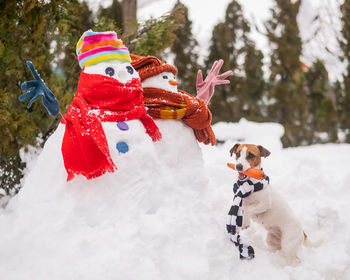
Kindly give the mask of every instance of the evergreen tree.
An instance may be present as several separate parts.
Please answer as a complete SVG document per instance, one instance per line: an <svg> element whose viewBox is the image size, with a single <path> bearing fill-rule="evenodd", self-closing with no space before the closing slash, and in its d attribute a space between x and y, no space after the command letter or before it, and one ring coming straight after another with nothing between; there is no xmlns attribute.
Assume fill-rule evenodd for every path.
<svg viewBox="0 0 350 280"><path fill-rule="evenodd" d="M119 1L120 0L113 0L112 4L109 6L105 8L101 7L99 9L99 18L103 18L102 17L111 19L114 23L117 28L121 30L123 30L123 16L122 7Z"/></svg>
<svg viewBox="0 0 350 280"><path fill-rule="evenodd" d="M268 38L273 48L271 59L271 73L270 80L272 84L271 86L270 97L274 103L269 106L269 116L272 121L280 122L285 127L285 132L282 138L282 142L285 147L295 146L308 143L309 139L312 134L308 127L308 107L309 109L307 94L306 96L304 74L301 67L300 58L302 50L302 43L297 22L297 17L299 10L301 0L294 1L288 0L275 0L275 7L271 10L272 14L271 19L267 21L266 26Z"/></svg>
<svg viewBox="0 0 350 280"><path fill-rule="evenodd" d="M337 123L338 129L342 129L344 112L343 113L344 95L344 84L342 81L338 80L336 80L332 85L332 90L334 93L336 106L337 114ZM341 141L345 141L347 139L343 139L342 137L337 140Z"/></svg>
<svg viewBox="0 0 350 280"><path fill-rule="evenodd" d="M126 46L128 46L130 52L138 55L147 56L147 55L154 56L161 58L164 53L164 50L171 47L176 37L175 32L180 26L180 24L183 20L183 9L174 10L169 14L156 19L154 18L145 21L145 22L138 26L137 32L128 34L123 34L122 38Z"/></svg>
<svg viewBox="0 0 350 280"><path fill-rule="evenodd" d="M64 76L68 78L68 82L69 86L67 89L74 92L75 84L79 77L80 69L78 62L76 58L76 46L78 39L85 31L94 27L93 15L88 6L87 2L83 1L78 5L70 5L69 7L63 23L59 26L60 30L57 40L60 44L65 44L64 51L64 58L59 62L61 67L64 72Z"/></svg>
<svg viewBox="0 0 350 280"><path fill-rule="evenodd" d="M342 50L342 54L341 59L347 63L346 70L345 74L343 75L344 83L343 87L344 91L342 99L340 120L341 122L341 128L346 131L346 142L350 143L350 0L344 0L344 3L340 7L341 12L342 14L341 18L342 22L342 31L341 29L342 38L340 41L340 45Z"/></svg>
<svg viewBox="0 0 350 280"><path fill-rule="evenodd" d="M267 117L266 106L264 101L264 97L266 93L266 84L264 79L263 66L263 53L259 50L257 50L254 43L250 41L247 41L244 49L245 53L244 68L245 78L245 82L244 93L240 95L242 109L241 112L242 116L252 121L263 121Z"/></svg>
<svg viewBox="0 0 350 280"><path fill-rule="evenodd" d="M317 60L305 74L308 90L309 101L310 106L309 110L311 122L311 127L315 134L312 143L323 142L333 142L337 141L337 115L336 100L334 92L332 92L328 79L328 74L322 61ZM323 132L327 133L327 139L320 139L316 136L319 132Z"/></svg>
<svg viewBox="0 0 350 280"><path fill-rule="evenodd" d="M20 82L33 79L25 64L26 60L32 60L38 71L51 89L57 89L58 85L53 77L51 63L54 59L54 52L52 52L52 44L55 40L56 27L67 7L69 1L61 0L52 2L25 0L0 2L0 34L1 38L0 49L0 128L2 132L0 136L0 186L5 189L7 194L20 182L24 165L19 159L19 150L29 144L35 144L38 135L45 135L52 122L46 111L38 101L30 110L26 110L26 105L19 102L18 97L21 93Z"/></svg>
<svg viewBox="0 0 350 280"><path fill-rule="evenodd" d="M180 88L190 93L195 95L196 89L196 84L197 72L200 68L197 62L198 60L198 56L196 48L198 47L198 43L193 36L192 31L192 23L188 15L188 10L186 6L179 1L178 0L173 9L174 10L183 10L184 17L183 21L177 30L174 31L176 38L171 48L171 52L175 55L174 61L174 65L178 70L178 74L177 76L180 83Z"/></svg>
<svg viewBox="0 0 350 280"><path fill-rule="evenodd" d="M240 57L244 52L244 45L249 41L247 35L250 30L247 20L244 18L242 8L237 0L233 0L229 4L226 10L225 21L216 25L213 29L208 59L206 60L207 70L209 70L214 61L220 59L224 59L223 71L232 70L234 75L230 77L231 84L224 87L216 88L211 103L211 109L213 113L213 118L214 122L223 120L228 121L238 121L242 116L242 103L243 99L241 99L245 86L245 78L244 80L242 65L238 65L238 61Z"/></svg>

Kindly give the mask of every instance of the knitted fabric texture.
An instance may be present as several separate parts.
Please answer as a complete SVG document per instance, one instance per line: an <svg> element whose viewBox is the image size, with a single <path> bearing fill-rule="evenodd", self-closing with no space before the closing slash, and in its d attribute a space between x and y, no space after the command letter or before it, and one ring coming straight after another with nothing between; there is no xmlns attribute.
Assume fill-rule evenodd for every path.
<svg viewBox="0 0 350 280"><path fill-rule="evenodd" d="M161 135L158 128L151 117L146 114L146 109L142 101L142 86L139 79L134 78L133 80L124 84L119 82L113 78L101 75L93 74L87 74L82 72L80 78L77 91L67 113L62 120L65 125L65 132L62 144L62 151L64 162L68 175L67 181L72 179L76 174L81 174L89 179L100 176L107 172L115 172L116 166L110 155L107 140L101 122L118 122L128 120L140 119L152 140L156 141L161 139Z"/></svg>
<svg viewBox="0 0 350 280"><path fill-rule="evenodd" d="M128 49L123 44L122 40L118 39L117 35L114 31L102 32L95 32L90 30L83 33L76 46L76 53L78 58L79 64L81 68L91 65L106 61L115 60L126 62L131 62L130 55Z"/></svg>
<svg viewBox="0 0 350 280"><path fill-rule="evenodd" d="M144 90L144 103L147 108L148 114L157 119L181 119L189 126L193 129L197 140L205 144L215 145L216 141L215 135L211 127L212 116L210 111L202 100L192 96L184 91L178 90L178 93L172 92L157 88L145 87Z"/></svg>
<svg viewBox="0 0 350 280"><path fill-rule="evenodd" d="M175 75L177 75L177 69L174 67L170 65L165 63L157 58L152 56L147 56L145 57L132 54L130 54L130 56L132 60L131 64L138 73L140 77L141 81L142 81L148 78L159 74L163 72L170 72L174 74Z"/></svg>
<svg viewBox="0 0 350 280"><path fill-rule="evenodd" d="M243 216L242 203L243 199L247 197L254 192L260 191L264 189L269 183L269 177L266 177L261 180L257 180L252 178L244 181L238 180L234 185L233 190L234 194L233 203L228 214L228 222L226 226L231 240L235 245L239 251L241 259L250 259L254 258L255 253L253 247L249 245L242 243L239 233L243 223Z"/></svg>

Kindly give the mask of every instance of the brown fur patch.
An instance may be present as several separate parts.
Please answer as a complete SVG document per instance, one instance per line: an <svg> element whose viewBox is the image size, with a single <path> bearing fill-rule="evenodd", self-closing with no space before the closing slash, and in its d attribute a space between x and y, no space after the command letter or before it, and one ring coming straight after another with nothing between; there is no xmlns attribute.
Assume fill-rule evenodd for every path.
<svg viewBox="0 0 350 280"><path fill-rule="evenodd" d="M245 155L241 154L240 157L244 156L247 160L251 167L252 168L256 167L257 166L261 163L261 157L259 148L255 145L251 144L243 144L236 147L237 143L234 147L235 153L241 152L244 147L247 147L247 150ZM248 158L249 153L250 153L255 156L251 158ZM236 161L238 159L237 155L236 157Z"/></svg>
<svg viewBox="0 0 350 280"><path fill-rule="evenodd" d="M245 146L247 147L246 156L247 160L252 168L256 167L257 166L261 163L261 159L260 152L257 146L256 145L246 144ZM248 158L249 153L253 155L255 156L251 158Z"/></svg>
<svg viewBox="0 0 350 280"><path fill-rule="evenodd" d="M235 144L230 150L230 156L232 157L233 154L237 153L237 150L240 145L239 143Z"/></svg>
<svg viewBox="0 0 350 280"><path fill-rule="evenodd" d="M257 146L260 152L260 155L263 157L267 157L271 154L270 151L267 150L267 149L260 145Z"/></svg>

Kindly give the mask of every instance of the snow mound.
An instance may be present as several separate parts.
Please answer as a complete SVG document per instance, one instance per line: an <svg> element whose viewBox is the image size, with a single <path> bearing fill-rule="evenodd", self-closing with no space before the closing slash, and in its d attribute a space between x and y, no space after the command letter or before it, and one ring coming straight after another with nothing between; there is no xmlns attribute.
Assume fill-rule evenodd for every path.
<svg viewBox="0 0 350 280"><path fill-rule="evenodd" d="M258 144L272 147L273 149L282 148L282 145L280 139L284 134L284 130L283 126L277 123L258 123L250 122L243 118L237 123L219 122L214 125L213 129L219 142L228 142L226 141L244 143Z"/></svg>
<svg viewBox="0 0 350 280"><path fill-rule="evenodd" d="M65 127L61 124L56 131L49 139L19 193L0 214L0 273L7 279L113 279L117 278L125 279L164 279L166 275L169 279L205 277L209 272L211 264L215 259L216 245L216 236L220 236L222 228L207 226L213 220L211 216L211 206L208 199L208 183L203 173L203 160L195 157L196 152L190 151L178 157L179 151L173 151L172 139L192 144L200 156L201 152L191 133L180 135L181 126L171 131L163 121L161 127L169 147L160 145L158 152L154 149L160 144L153 144L151 140L145 143L128 140L130 151L124 156L118 154L117 171L88 181L82 176L78 176L68 183L61 152L61 145ZM134 129L129 129L135 132L134 140L141 138ZM109 142L110 150L116 146ZM182 164L181 168L175 168L178 163ZM224 241L221 246L226 247Z"/></svg>
<svg viewBox="0 0 350 280"><path fill-rule="evenodd" d="M289 149L282 149L279 139L283 131L278 124L258 124L243 120L238 123L217 123L213 130L226 142L215 147L202 146L205 168L201 173L197 167L189 173L191 164L198 165L198 159L186 160L179 168L171 167L165 162L175 158L174 151L167 153L164 147L161 158L154 150L139 152L132 155L135 160L132 166L120 163L118 171L92 180L79 177L67 184L60 150L64 127L59 128L47 142L32 171L27 177L24 186L18 195L12 199L6 209L0 211L0 274L3 279L180 279L327 279L350 279L350 223L347 214L350 210L350 197L348 160L350 145L331 144ZM271 177L271 186L279 191L292 208L311 240L325 239L319 248L303 248L301 264L294 267L286 266L281 254L269 252L265 240L265 230L253 222L250 228L242 233L243 240L255 247L256 257L253 261L239 261L237 250L229 240L225 231L226 216L232 201L232 183L236 175L225 163L232 160L228 152L237 139L252 143L259 144L272 151L271 156L263 161L264 170ZM179 138L177 130L172 131L163 124L162 129L168 137ZM185 134L180 141L192 141ZM185 156L187 151L178 151Z"/></svg>

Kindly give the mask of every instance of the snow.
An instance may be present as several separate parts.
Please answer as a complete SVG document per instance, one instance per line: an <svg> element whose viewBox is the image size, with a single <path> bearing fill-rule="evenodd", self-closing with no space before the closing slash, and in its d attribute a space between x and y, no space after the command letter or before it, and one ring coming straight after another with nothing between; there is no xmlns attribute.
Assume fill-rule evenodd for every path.
<svg viewBox="0 0 350 280"><path fill-rule="evenodd" d="M207 279L350 279L350 223L348 217L350 196L348 159L350 144L330 144L296 148L282 149L279 139L284 130L276 123L254 123L242 120L238 123L217 123L213 128L218 138L225 142L214 147L201 145L205 167L202 172L169 165L176 155L175 151L162 150L162 156L152 152L143 157L135 155L135 161L123 164L120 159L117 172L91 180L79 176L67 184L60 149L64 129L62 124L49 139L20 191L0 213L0 274L2 279ZM256 257L253 261L239 261L237 250L229 240L225 231L226 216L232 201L232 183L237 175L225 165L233 160L229 156L229 150L239 139L241 143L252 143L261 144L273 153L263 161L264 171L271 177L271 186L282 195L292 208L310 239L316 241L322 238L324 242L317 248L303 248L302 263L294 267L286 265L282 256L278 253L269 252L265 240L265 230L253 222L249 229L242 232L243 240L255 247ZM176 129L167 131L166 125L161 128L169 138L181 139ZM191 151L176 151L185 156ZM145 147L140 143L140 152ZM188 138L184 136L182 140L186 142Z"/></svg>

